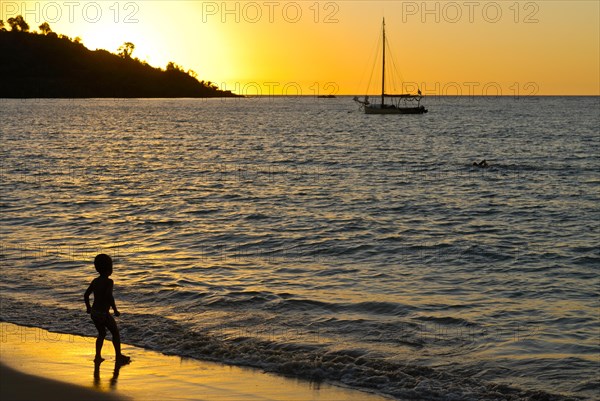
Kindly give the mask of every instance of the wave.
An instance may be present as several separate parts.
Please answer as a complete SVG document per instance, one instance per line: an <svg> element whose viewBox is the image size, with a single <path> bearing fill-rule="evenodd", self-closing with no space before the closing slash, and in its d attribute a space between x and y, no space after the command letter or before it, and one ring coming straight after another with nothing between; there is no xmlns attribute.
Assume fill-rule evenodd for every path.
<svg viewBox="0 0 600 401"><path fill-rule="evenodd" d="M214 308L229 308L241 306L248 307L251 305L256 308L268 303L269 309L281 312L306 312L349 313L362 314L372 316L405 316L414 311L414 308L410 306L392 302L369 302L347 303L339 303L308 299L303 299L288 293L278 294L262 291L232 291L224 294L208 296L203 299L202 304Z"/></svg>
<svg viewBox="0 0 600 401"><path fill-rule="evenodd" d="M416 319L424 321L447 325L453 325L472 326L476 326L477 324L461 318L456 318L448 316L443 317L427 316L421 316L416 318Z"/></svg>
<svg viewBox="0 0 600 401"><path fill-rule="evenodd" d="M538 391L523 390L512 386L493 383L466 375L460 370L455 371L450 367L434 367L420 366L407 360L394 360L382 357L374 352L359 348L347 348L335 349L325 343L307 344L279 341L275 338L238 337L231 339L213 333L209 330L153 314L131 313L120 319L122 336L128 343L174 355L237 365L256 367L266 371L318 382L323 381L387 395L401 399L440 401L457 400L539 400L560 401L570 399L564 396ZM65 333L95 336L93 326L82 311L53 306L37 307L33 304L16 301L3 297L0 320L28 326L34 326Z"/></svg>

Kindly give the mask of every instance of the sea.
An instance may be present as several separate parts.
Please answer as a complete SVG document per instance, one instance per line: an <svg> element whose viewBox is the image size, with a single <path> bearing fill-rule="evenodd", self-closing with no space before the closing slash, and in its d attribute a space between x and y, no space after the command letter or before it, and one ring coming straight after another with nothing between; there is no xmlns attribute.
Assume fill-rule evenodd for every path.
<svg viewBox="0 0 600 401"><path fill-rule="evenodd" d="M93 256L104 252L114 259L115 300L122 314L117 320L124 342L174 355L262 369L313 383L331 383L404 400L600 400L600 97L433 97L422 100L430 112L422 115L364 115L350 97L257 97L226 99L0 99L1 171L0 320L67 333L94 336L96 331L84 309L83 293L95 275ZM489 168L472 166L485 159Z"/></svg>

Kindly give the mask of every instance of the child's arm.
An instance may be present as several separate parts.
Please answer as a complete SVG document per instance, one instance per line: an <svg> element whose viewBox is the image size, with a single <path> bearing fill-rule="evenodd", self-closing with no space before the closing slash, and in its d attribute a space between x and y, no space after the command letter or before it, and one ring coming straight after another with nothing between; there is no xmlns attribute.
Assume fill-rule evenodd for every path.
<svg viewBox="0 0 600 401"><path fill-rule="evenodd" d="M93 282L92 282L84 294L84 299L86 306L86 311L88 314L91 313L91 307L89 298L93 290Z"/></svg>
<svg viewBox="0 0 600 401"><path fill-rule="evenodd" d="M115 301L112 293L114 282L111 280L110 279L109 290L110 305L112 308L116 317L120 316L120 312L117 309Z"/></svg>

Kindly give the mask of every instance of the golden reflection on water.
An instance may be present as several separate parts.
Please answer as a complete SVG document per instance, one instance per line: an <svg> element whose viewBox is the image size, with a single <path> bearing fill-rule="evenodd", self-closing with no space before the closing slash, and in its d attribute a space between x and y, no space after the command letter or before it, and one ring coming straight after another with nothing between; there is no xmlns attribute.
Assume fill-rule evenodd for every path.
<svg viewBox="0 0 600 401"><path fill-rule="evenodd" d="M382 120L377 123L347 109L350 98L323 104L308 99L240 99L233 103L187 100L112 100L7 102L3 185L3 254L0 285L7 300L22 300L20 307L45 321L37 306L42 305L55 313L81 308L81 292L95 275L91 260L100 251L115 257L115 293L125 316L140 325L140 332L153 331L155 320L168 327L185 322L190 330L209 332L214 326L227 342L252 327L252 336L299 344L311 336L313 326L322 327L316 345L334 349L363 349L399 360L423 357L433 364L457 360L473 367L492 347L522 354L539 345L549 355L563 336L572 339L574 359L597 350L597 305L594 237L586 234L595 230L596 161L588 150L597 143L595 99L437 99L439 112L422 119ZM512 329L540 326L535 343L513 340ZM472 159L493 152L493 167L485 171L471 169ZM261 352L244 355L252 363L263 363ZM565 133L577 132L568 138L572 155L564 151ZM545 370L545 364L532 357L536 369ZM578 381L574 370L561 372ZM525 110L537 116L534 125Z"/></svg>

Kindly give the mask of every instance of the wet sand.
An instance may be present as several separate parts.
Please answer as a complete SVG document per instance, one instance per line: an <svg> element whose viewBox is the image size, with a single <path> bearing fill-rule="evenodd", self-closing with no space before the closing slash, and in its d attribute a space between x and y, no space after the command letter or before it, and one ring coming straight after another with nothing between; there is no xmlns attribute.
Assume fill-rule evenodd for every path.
<svg viewBox="0 0 600 401"><path fill-rule="evenodd" d="M93 363L95 338L53 333L37 328L25 327L2 322L0 326L0 361L3 366L0 372L0 399L5 400L133 400L145 401L156 400L222 400L226 401L267 400L289 401L322 400L342 401L346 400L377 401L390 400L383 397L335 386L287 378L262 372L256 369L244 368L172 356L124 344L123 353L132 357L132 363L121 367L115 366L113 344L107 340L103 349L104 362L98 366Z"/></svg>

